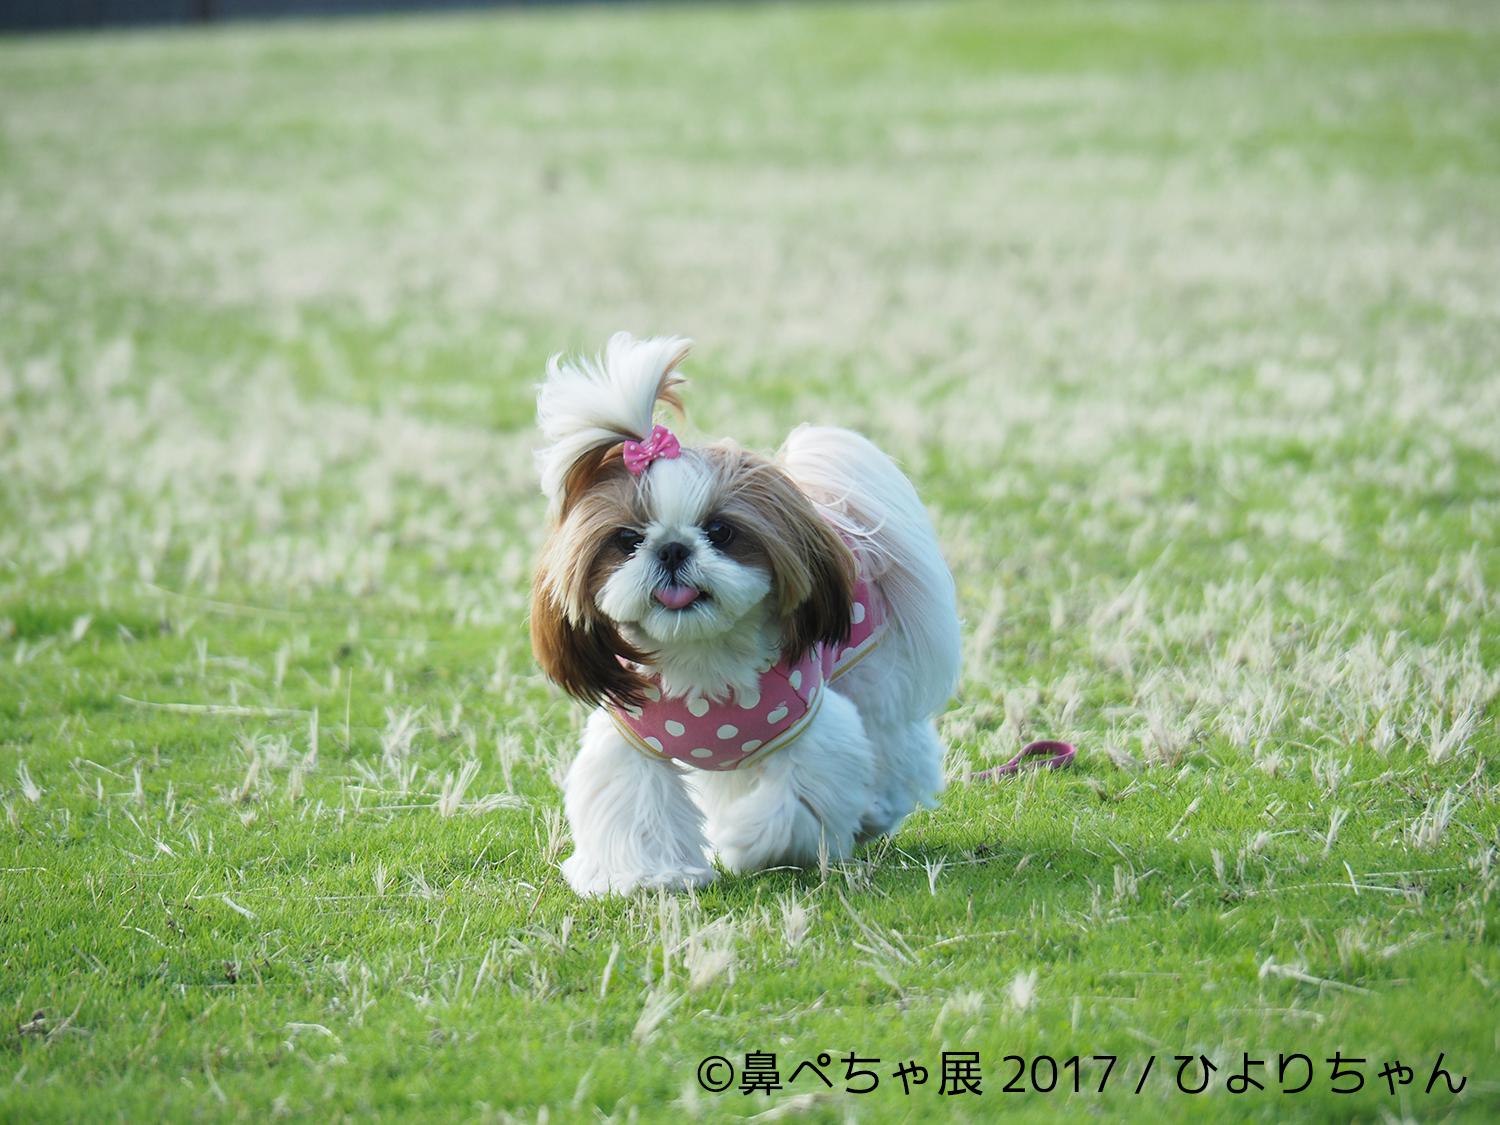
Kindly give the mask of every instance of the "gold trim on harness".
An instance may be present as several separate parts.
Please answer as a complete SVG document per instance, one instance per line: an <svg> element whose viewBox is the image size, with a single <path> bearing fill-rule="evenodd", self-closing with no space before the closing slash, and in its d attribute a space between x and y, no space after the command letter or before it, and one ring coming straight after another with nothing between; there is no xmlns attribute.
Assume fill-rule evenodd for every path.
<svg viewBox="0 0 1500 1125"><path fill-rule="evenodd" d="M835 665L826 682L830 683L858 664L876 648L883 640L889 628L889 618L879 626L856 652L854 656L844 663Z"/></svg>

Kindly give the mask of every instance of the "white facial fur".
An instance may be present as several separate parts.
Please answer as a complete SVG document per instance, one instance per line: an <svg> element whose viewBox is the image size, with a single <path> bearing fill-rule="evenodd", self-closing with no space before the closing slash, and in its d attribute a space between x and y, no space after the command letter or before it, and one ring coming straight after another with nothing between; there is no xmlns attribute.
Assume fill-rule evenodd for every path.
<svg viewBox="0 0 1500 1125"><path fill-rule="evenodd" d="M709 542L703 527L715 514L714 476L694 450L686 450L680 458L654 461L644 475L645 504L652 517L645 526L634 529L646 536L631 556L613 572L596 594L595 605L635 643L656 654L655 662L666 678L684 680L683 686L718 694L724 687L749 681L775 658L780 634L771 618L768 598L774 583L766 570L733 559ZM690 553L676 570L675 584L696 587L701 596L680 609L668 609L654 595L672 580L657 551L668 544L681 544Z"/></svg>

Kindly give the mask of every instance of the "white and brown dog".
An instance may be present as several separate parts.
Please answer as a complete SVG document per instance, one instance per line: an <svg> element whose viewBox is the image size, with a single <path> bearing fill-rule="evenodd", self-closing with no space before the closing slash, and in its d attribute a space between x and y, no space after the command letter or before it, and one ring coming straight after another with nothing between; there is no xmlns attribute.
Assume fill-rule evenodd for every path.
<svg viewBox="0 0 1500 1125"><path fill-rule="evenodd" d="M539 664L565 691L597 705L565 781L565 802L575 848L562 871L579 894L627 893L641 887L689 888L715 879L714 854L730 872L843 858L865 840L894 831L918 803L933 805L942 787L942 748L933 723L957 681L960 642L953 585L927 516L910 483L872 443L851 431L805 426L794 431L773 461L726 441L686 449L653 418L658 401L680 409L678 368L690 342L672 338L636 340L621 332L596 362L551 363L539 397L539 425L551 444L539 454L550 532L536 573L530 630Z"/></svg>

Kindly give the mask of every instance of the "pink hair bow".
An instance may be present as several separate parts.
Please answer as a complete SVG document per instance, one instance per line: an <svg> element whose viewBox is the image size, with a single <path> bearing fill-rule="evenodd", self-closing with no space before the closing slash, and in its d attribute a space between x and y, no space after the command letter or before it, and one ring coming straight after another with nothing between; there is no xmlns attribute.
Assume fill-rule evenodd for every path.
<svg viewBox="0 0 1500 1125"><path fill-rule="evenodd" d="M661 425L656 425L648 439L644 442L626 441L623 445L623 460L628 470L638 478L655 459L674 459L680 457L681 449L679 441L671 432Z"/></svg>

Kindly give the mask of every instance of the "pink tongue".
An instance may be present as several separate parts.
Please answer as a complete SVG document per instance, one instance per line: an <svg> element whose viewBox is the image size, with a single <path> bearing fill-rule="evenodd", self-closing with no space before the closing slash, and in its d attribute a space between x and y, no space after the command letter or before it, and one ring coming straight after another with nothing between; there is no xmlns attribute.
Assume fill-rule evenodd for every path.
<svg viewBox="0 0 1500 1125"><path fill-rule="evenodd" d="M699 591L695 588L687 586L668 586L659 589L654 596L665 606L671 609L680 609L694 601L699 595Z"/></svg>

